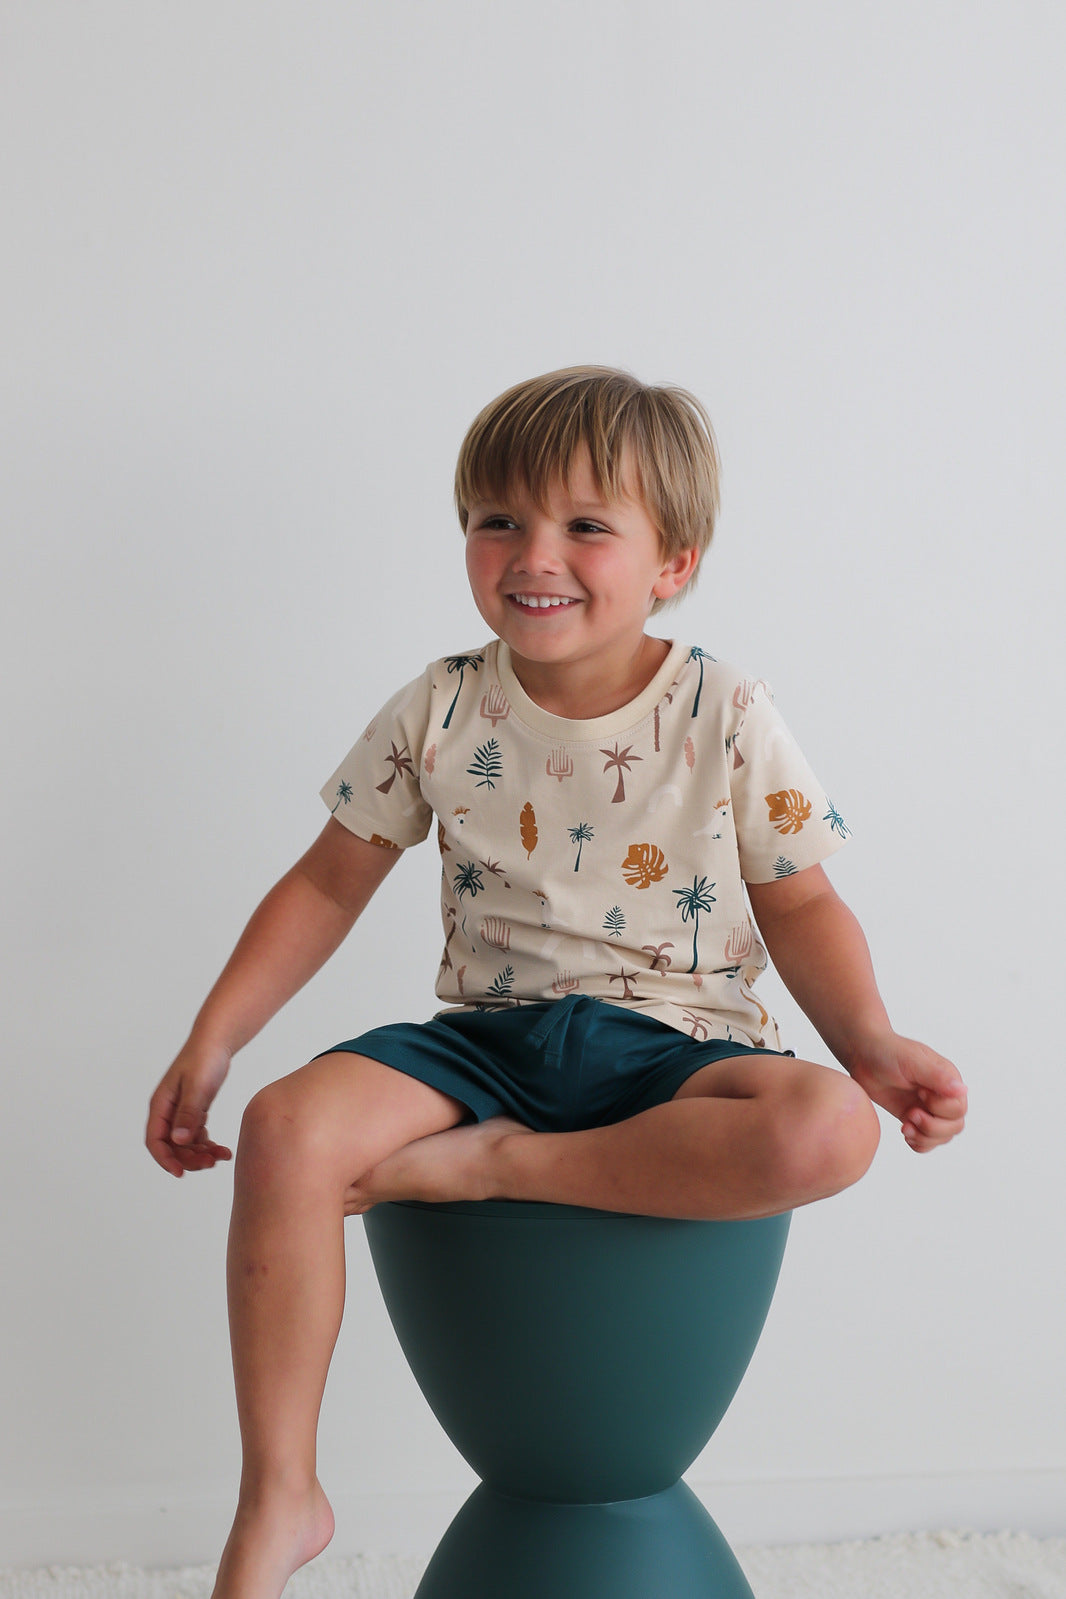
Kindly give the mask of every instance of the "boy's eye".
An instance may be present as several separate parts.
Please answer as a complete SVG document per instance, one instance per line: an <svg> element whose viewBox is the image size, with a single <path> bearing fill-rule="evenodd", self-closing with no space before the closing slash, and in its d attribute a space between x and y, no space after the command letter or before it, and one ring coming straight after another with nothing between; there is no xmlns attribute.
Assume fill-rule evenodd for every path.
<svg viewBox="0 0 1066 1599"><path fill-rule="evenodd" d="M485 518L480 524L481 528L495 530L513 528L515 525L512 519L503 515L496 515Z"/></svg>
<svg viewBox="0 0 1066 1599"><path fill-rule="evenodd" d="M607 530L601 525L586 519L580 519L571 524L571 527L574 532L585 533L605 533Z"/></svg>

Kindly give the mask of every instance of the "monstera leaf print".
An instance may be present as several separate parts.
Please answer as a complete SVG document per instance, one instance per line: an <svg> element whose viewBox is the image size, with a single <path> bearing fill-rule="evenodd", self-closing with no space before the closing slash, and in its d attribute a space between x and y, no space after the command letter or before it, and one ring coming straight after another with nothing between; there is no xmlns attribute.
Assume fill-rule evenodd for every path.
<svg viewBox="0 0 1066 1599"><path fill-rule="evenodd" d="M769 809L769 820L776 830L785 835L798 833L813 814L811 804L801 792L795 789L788 789L764 796Z"/></svg>
<svg viewBox="0 0 1066 1599"><path fill-rule="evenodd" d="M626 881L632 886L641 889L647 888L653 883L661 881L668 871L668 864L661 848L649 843L631 845L621 868Z"/></svg>

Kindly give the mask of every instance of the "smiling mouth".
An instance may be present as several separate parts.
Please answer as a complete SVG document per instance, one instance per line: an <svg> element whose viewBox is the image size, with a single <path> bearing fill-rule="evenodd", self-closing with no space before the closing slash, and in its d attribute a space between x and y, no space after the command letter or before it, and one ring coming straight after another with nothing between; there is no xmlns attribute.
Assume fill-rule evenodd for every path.
<svg viewBox="0 0 1066 1599"><path fill-rule="evenodd" d="M507 596L508 600L522 610L529 612L550 610L555 611L567 609L581 602L571 597L542 595L519 593L512 593Z"/></svg>

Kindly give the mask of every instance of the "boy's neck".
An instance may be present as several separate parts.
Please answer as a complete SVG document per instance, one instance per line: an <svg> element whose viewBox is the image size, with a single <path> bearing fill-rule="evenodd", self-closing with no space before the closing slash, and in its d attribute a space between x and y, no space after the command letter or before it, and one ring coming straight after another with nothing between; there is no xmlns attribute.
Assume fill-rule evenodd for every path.
<svg viewBox="0 0 1066 1599"><path fill-rule="evenodd" d="M608 665L598 656L587 661L552 663L531 661L509 650L511 668L521 687L534 703L549 714L571 720L592 720L610 715L639 697L662 666L672 648L669 641L643 634L636 650L620 657Z"/></svg>

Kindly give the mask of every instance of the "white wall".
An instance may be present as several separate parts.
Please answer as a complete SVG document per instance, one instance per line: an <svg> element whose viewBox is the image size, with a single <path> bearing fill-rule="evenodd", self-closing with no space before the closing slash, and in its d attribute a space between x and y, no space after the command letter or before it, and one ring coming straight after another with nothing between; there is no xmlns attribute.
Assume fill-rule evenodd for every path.
<svg viewBox="0 0 1066 1599"><path fill-rule="evenodd" d="M477 407L514 380L566 363L599 361L690 386L710 405L724 456L724 515L699 591L665 627L762 673L855 832L833 875L866 924L896 1023L955 1056L973 1089L972 1123L958 1147L923 1160L890 1135L861 1187L797 1216L778 1299L746 1387L692 1477L734 1539L840 1536L943 1523L1066 1533L1063 1235L1061 580L1063 389L1063 18L1052 3L720 3L263 0L6 0L0 18L4 361L2 430L5 1002L0 1562L213 1559L228 1519L237 1466L222 1283L230 1172L171 1182L140 1147L146 1101L254 902L323 824L317 789L378 702L427 658L481 641L449 500L454 451ZM327 1394L322 1471L343 1513L337 1548L430 1546L470 1479L414 1389L381 1309L359 1225L351 1224L351 1308ZM214 1135L232 1140L250 1093L342 1035L431 1006L439 940L433 861L413 851L338 959L240 1059L218 1105ZM782 1003L795 1047L818 1044Z"/></svg>

